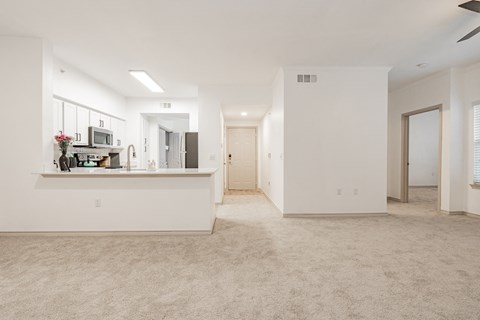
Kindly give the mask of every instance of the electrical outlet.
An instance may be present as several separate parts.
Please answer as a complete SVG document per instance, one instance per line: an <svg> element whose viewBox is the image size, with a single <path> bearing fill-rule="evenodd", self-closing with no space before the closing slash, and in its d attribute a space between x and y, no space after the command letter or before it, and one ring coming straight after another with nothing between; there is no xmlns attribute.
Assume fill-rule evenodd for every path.
<svg viewBox="0 0 480 320"><path fill-rule="evenodd" d="M357 188L356 188L353 190L353 194L356 195L360 194L359 193L359 189Z"/></svg>
<svg viewBox="0 0 480 320"><path fill-rule="evenodd" d="M95 199L95 207L101 207L102 203L101 204L101 199Z"/></svg>
<svg viewBox="0 0 480 320"><path fill-rule="evenodd" d="M338 196L342 195L342 189L337 189L337 194Z"/></svg>

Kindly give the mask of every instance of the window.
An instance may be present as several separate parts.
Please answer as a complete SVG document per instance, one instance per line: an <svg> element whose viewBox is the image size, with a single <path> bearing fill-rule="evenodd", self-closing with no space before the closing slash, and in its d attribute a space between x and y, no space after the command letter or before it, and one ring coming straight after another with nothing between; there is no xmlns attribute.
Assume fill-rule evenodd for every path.
<svg viewBox="0 0 480 320"><path fill-rule="evenodd" d="M474 178L473 180L474 184L479 184L480 186L480 105L476 105L475 107L474 105L474 151L473 149L474 157L474 164L473 168Z"/></svg>

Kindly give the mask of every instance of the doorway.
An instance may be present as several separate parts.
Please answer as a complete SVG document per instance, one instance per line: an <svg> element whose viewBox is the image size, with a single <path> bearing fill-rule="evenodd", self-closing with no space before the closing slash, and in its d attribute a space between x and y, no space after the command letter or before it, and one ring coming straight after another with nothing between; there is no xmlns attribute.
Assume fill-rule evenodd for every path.
<svg viewBox="0 0 480 320"><path fill-rule="evenodd" d="M141 152L137 152L140 156L139 166L143 168L148 168L148 162L153 160L158 168L181 168L185 156L184 144L181 138L191 131L190 116L188 113L142 113L141 124L141 142L142 148ZM193 156L197 151L191 152Z"/></svg>
<svg viewBox="0 0 480 320"><path fill-rule="evenodd" d="M227 128L227 152L226 156L227 168L227 186L229 190L257 190L257 174L256 135L256 128L248 127L241 128L237 127Z"/></svg>
<svg viewBox="0 0 480 320"><path fill-rule="evenodd" d="M442 106L438 105L432 107L421 109L407 113L402 114L402 151L401 166L402 170L401 177L401 202L407 203L412 199L424 201L428 202L436 196L436 201L434 201L437 211L440 211L441 179L442 130Z"/></svg>

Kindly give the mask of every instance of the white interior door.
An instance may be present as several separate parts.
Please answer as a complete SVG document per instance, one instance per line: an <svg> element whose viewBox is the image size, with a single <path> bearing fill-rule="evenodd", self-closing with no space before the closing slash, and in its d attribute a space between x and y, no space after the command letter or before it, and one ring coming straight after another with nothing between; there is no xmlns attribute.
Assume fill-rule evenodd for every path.
<svg viewBox="0 0 480 320"><path fill-rule="evenodd" d="M256 128L227 128L227 142L228 148L227 155L228 177L228 188L235 190L249 190L256 189Z"/></svg>

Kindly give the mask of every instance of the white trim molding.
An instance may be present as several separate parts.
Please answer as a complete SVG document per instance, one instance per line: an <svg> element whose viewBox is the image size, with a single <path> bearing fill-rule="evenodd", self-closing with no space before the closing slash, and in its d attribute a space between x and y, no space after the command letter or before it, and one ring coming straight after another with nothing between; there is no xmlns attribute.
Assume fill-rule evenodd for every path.
<svg viewBox="0 0 480 320"><path fill-rule="evenodd" d="M283 214L284 219L285 218L322 218L343 217L351 218L362 217L385 217L389 216L389 213L385 212L386 213L331 213L309 214Z"/></svg>
<svg viewBox="0 0 480 320"><path fill-rule="evenodd" d="M448 215L465 215L468 214L464 211L452 211L440 210L440 213Z"/></svg>

